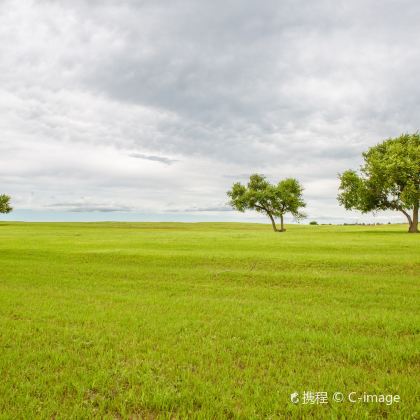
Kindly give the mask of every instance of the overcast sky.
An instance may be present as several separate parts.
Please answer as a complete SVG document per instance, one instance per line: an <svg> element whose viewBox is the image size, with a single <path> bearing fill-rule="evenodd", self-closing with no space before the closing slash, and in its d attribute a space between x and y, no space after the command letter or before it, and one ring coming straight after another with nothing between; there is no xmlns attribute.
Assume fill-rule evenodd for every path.
<svg viewBox="0 0 420 420"><path fill-rule="evenodd" d="M309 219L350 220L358 214L345 212L336 202L338 172L361 165L361 152L381 140L420 128L420 2L416 0L323 0L69 0L0 0L0 193L11 194L16 213L10 217L31 217L32 211L49 215L68 213L70 218L133 218L136 213L170 219L180 215L186 220L238 220L248 218L226 210L226 192L234 181L244 181L253 172L265 173L272 181L294 176L304 184Z"/></svg>

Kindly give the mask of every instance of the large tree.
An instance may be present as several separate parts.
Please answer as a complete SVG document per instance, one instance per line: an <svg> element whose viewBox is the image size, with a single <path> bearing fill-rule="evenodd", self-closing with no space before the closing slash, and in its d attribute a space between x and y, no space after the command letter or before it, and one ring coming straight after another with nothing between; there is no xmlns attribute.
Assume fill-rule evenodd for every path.
<svg viewBox="0 0 420 420"><path fill-rule="evenodd" d="M418 221L420 194L420 136L418 132L414 134L404 134L396 138L386 140L363 153L364 162L359 173L353 170L348 170L339 176L341 183L339 189L338 202L348 210L353 209L358 210L364 213L385 210L393 210L402 212L407 218L409 225L409 232L418 233Z"/></svg>
<svg viewBox="0 0 420 420"><path fill-rule="evenodd" d="M277 184L270 184L267 180L265 176L258 174L253 174L246 186L238 182L233 185L231 190L227 192L230 199L229 203L232 207L241 212L248 210L253 210L267 215L270 218L274 232L284 232L284 215L289 212L298 220L306 216L300 212L300 208L307 206L302 197L303 188L296 179L289 178L281 181ZM276 227L275 218L280 218L280 230Z"/></svg>
<svg viewBox="0 0 420 420"><path fill-rule="evenodd" d="M13 209L10 205L10 198L8 195L2 194L0 196L0 213L8 213L12 211Z"/></svg>

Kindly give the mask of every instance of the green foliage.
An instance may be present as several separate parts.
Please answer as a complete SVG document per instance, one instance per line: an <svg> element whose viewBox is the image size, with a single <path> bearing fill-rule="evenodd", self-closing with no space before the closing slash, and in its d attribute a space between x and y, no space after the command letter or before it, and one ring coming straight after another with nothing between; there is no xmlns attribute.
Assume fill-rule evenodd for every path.
<svg viewBox="0 0 420 420"><path fill-rule="evenodd" d="M296 220L303 219L306 215L299 210L306 205L302 198L303 188L296 179L290 178L285 179L274 185L269 183L264 175L257 174L252 174L246 187L239 182L232 185L232 190L226 192L230 199L229 203L232 207L241 212L248 210L254 210L268 215L273 222L273 217L280 217L283 225L283 216L287 213L291 213Z"/></svg>
<svg viewBox="0 0 420 420"><path fill-rule="evenodd" d="M13 209L10 205L10 198L8 195L2 194L0 196L0 213L8 213L12 211Z"/></svg>
<svg viewBox="0 0 420 420"><path fill-rule="evenodd" d="M311 221L310 220L309 225L318 225L318 222L316 221Z"/></svg>
<svg viewBox="0 0 420 420"><path fill-rule="evenodd" d="M420 236L407 237L400 226L361 227L351 226L289 226L294 235L285 235L281 241L262 224L216 223L0 223L0 418L5 419L225 419L365 419L370 418L409 419L418 410L420 297L419 292ZM401 394L401 403L395 405L334 403L331 395L337 391L384 392ZM290 392L327 391L331 402L323 406L291 404Z"/></svg>
<svg viewBox="0 0 420 420"><path fill-rule="evenodd" d="M411 220L406 211L413 211L413 222L417 219L420 197L420 134L406 134L394 139L389 139L371 148L367 152L363 153L364 163L359 174L353 170L349 170L340 175L340 183L338 199L339 203L347 209L359 210L364 213L380 210L395 210L403 212Z"/></svg>

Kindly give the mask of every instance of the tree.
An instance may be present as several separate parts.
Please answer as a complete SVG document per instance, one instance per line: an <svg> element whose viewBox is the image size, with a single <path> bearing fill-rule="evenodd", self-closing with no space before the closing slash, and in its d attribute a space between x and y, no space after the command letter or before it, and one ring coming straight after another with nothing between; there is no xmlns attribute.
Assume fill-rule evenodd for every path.
<svg viewBox="0 0 420 420"><path fill-rule="evenodd" d="M409 225L409 232L418 233L418 221L420 194L420 136L418 132L414 134L404 134L399 137L387 140L371 148L363 154L364 162L359 173L353 170L348 170L339 176L341 182L339 189L338 202L348 210L354 209L365 213L384 210L393 210L402 212L407 218Z"/></svg>
<svg viewBox="0 0 420 420"><path fill-rule="evenodd" d="M270 218L274 232L284 232L284 214L291 213L298 221L306 216L298 210L306 205L302 197L303 188L296 179L290 178L281 181L275 185L271 184L267 181L265 176L258 174L252 174L246 187L238 182L232 185L232 189L226 193L230 198L229 204L235 209L241 212L248 210L253 210L267 215ZM275 221L275 217L279 217L281 224L280 230L278 230Z"/></svg>
<svg viewBox="0 0 420 420"><path fill-rule="evenodd" d="M12 211L13 209L10 205L10 197L7 195L3 194L1 195L0 196L0 213L8 213Z"/></svg>

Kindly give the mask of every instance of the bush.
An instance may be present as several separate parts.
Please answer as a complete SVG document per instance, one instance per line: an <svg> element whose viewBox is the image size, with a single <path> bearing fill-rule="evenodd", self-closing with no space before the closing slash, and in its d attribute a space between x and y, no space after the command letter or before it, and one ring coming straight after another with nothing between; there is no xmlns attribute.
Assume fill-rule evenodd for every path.
<svg viewBox="0 0 420 420"><path fill-rule="evenodd" d="M316 221L312 221L308 224L311 225L318 225L318 222Z"/></svg>

